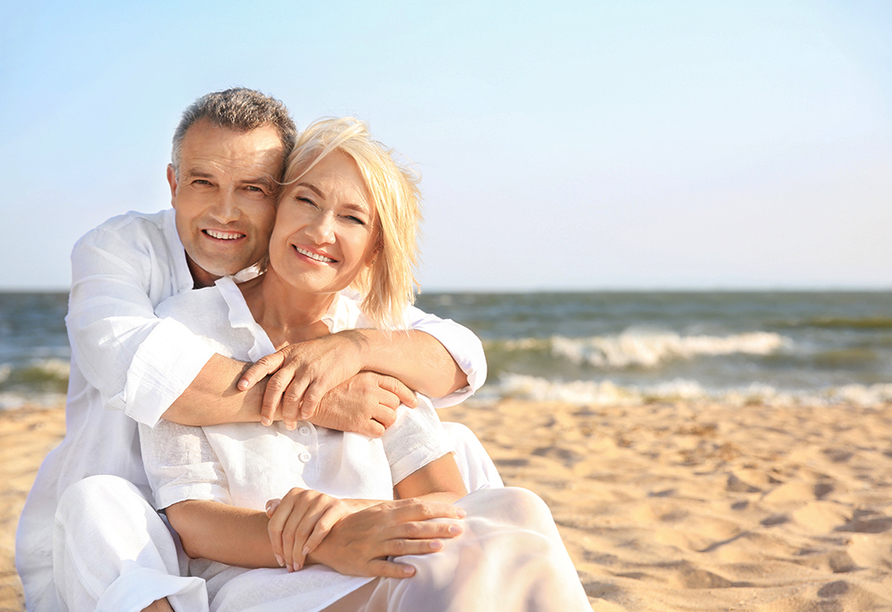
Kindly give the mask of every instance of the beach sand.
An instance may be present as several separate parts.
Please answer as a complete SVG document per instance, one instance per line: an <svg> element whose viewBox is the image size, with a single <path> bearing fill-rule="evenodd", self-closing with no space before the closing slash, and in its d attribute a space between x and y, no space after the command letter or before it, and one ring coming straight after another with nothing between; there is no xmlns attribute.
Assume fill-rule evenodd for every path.
<svg viewBox="0 0 892 612"><path fill-rule="evenodd" d="M787 612L892 610L892 405L868 408L854 406L788 407L664 404L618 407L584 407L565 404L506 400L495 403L473 402L440 411L443 419L464 422L477 433L497 464L507 484L531 488L548 502L595 611L738 611ZM63 409L23 409L0 413L0 610L23 610L21 587L13 567L13 540L17 518L42 456L57 443L64 431Z"/></svg>

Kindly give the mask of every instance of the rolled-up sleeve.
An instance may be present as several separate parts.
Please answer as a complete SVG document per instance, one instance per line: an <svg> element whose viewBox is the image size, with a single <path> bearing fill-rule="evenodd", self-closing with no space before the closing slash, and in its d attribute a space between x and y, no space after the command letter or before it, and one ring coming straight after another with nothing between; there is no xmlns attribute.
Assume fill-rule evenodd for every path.
<svg viewBox="0 0 892 612"><path fill-rule="evenodd" d="M485 355L481 341L471 330L449 319L442 319L432 314L426 313L413 306L407 312L408 324L410 328L427 333L435 338L444 346L467 377L468 385L446 396L431 399L435 408L448 407L459 403L474 393L484 384L487 374L487 367Z"/></svg>

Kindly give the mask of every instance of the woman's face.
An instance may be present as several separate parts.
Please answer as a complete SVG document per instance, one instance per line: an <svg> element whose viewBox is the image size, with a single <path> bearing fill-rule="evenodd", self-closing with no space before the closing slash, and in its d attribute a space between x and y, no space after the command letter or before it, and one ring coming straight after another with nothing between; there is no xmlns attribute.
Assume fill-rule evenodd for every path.
<svg viewBox="0 0 892 612"><path fill-rule="evenodd" d="M286 187L280 198L269 248L270 266L282 278L297 289L317 293L333 293L345 288L374 260L376 239L374 206L355 161L344 153L334 152L325 157L296 183Z"/></svg>

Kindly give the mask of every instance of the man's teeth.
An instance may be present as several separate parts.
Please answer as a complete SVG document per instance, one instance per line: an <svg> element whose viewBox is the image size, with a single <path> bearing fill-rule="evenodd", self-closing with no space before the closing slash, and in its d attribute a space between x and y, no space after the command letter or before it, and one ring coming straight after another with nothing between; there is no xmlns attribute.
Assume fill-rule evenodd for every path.
<svg viewBox="0 0 892 612"><path fill-rule="evenodd" d="M335 260L327 257L310 252L299 247L294 247L298 252L310 258L321 262L330 263L334 262Z"/></svg>
<svg viewBox="0 0 892 612"><path fill-rule="evenodd" d="M217 239L228 240L233 240L242 237L242 234L238 233L221 232L208 229L204 231L210 236Z"/></svg>

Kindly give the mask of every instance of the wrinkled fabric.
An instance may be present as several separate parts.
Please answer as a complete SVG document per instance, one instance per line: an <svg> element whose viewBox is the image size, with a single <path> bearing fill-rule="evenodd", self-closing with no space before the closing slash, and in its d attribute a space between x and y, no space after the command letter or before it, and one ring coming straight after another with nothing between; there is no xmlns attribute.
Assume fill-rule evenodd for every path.
<svg viewBox="0 0 892 612"><path fill-rule="evenodd" d="M16 566L24 587L27 610L31 612L54 612L61 609L58 597L68 597L65 589L58 593L53 580L53 522L60 498L69 486L88 476L104 474L120 476L138 487L146 499L151 496L139 449L137 422L152 425L182 393L213 354L213 348L172 319L158 319L153 309L162 301L174 295L190 292L194 284L175 226L174 209L151 214L131 212L111 219L80 238L72 253L72 285L66 322L72 354L66 413L67 437L44 459L22 513L16 535ZM409 327L428 333L441 342L468 376L469 386L433 403L438 407L456 404L483 384L487 372L481 342L467 328L411 307L408 316ZM117 562L108 558L110 567Z"/></svg>

